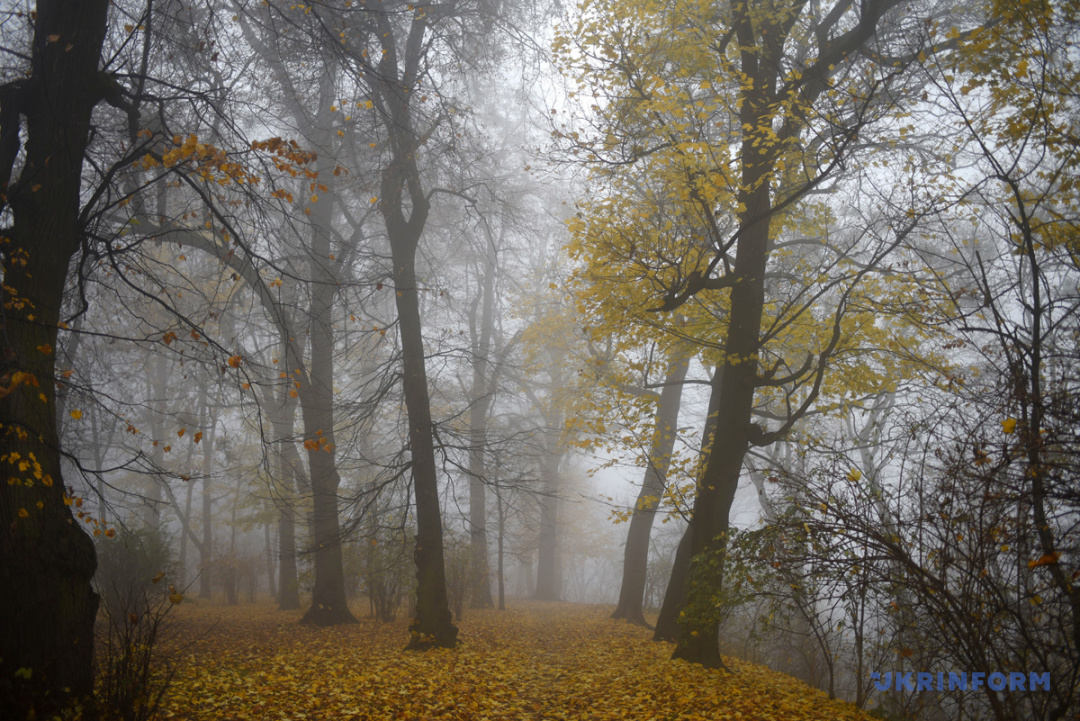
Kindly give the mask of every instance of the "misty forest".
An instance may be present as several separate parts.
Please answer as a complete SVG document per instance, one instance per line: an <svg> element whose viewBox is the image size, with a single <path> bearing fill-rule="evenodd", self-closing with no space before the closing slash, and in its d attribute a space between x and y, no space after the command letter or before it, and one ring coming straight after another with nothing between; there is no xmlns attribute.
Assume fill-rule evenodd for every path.
<svg viewBox="0 0 1080 721"><path fill-rule="evenodd" d="M285 719L865 719L955 721L1080 719L1080 2L1063 0L0 0L0 718L11 721Z"/></svg>

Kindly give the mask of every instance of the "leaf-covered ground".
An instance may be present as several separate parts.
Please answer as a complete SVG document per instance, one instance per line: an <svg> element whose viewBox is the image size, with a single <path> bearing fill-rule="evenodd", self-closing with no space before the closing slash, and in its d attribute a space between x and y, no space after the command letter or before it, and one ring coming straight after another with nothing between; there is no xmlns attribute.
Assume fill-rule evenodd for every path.
<svg viewBox="0 0 1080 721"><path fill-rule="evenodd" d="M470 611L460 625L461 648L418 653L402 651L406 636L404 623L381 625L365 619L356 625L318 630L296 625L301 613L279 612L268 606L227 607L184 603L173 620L178 669L173 688L164 702L162 718L211 720L318 719L498 719L710 719L865 719L848 704L828 700L825 695L792 678L754 665L728 660L736 673L717 672L670 660L671 645L652 642L647 630L609 619L611 608L564 604L518 603L509 611Z"/></svg>

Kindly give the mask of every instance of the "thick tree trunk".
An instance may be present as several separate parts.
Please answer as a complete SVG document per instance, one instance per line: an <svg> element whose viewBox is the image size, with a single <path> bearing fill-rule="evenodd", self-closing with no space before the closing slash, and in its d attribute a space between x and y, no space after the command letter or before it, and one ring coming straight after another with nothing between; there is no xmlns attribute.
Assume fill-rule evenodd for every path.
<svg viewBox="0 0 1080 721"><path fill-rule="evenodd" d="M391 233L397 306L402 346L404 392L409 420L409 435L417 521L417 535L414 557L417 568L417 595L416 616L410 625L409 649L419 649L431 646L455 647L458 630L453 624L446 591L441 515L439 502L428 391L419 310L419 297L413 265L416 243L409 243L407 237L395 243ZM413 218L417 218L414 206Z"/></svg>
<svg viewBox="0 0 1080 721"><path fill-rule="evenodd" d="M331 267L333 254L330 243L334 196L333 179L334 162L329 155L320 155L316 169L322 182L330 188L321 199L310 206L312 225L311 261L312 275L310 381L304 392L302 411L313 501L313 530L315 578L312 593L312 604L301 622L322 626L357 622L348 608L344 580L341 530L339 520L338 497L340 478L336 468L335 422L333 400L335 338L333 327L333 311L339 285ZM323 78L320 96L320 118L329 118L335 90L328 76ZM321 127L314 130L316 147L328 148L331 135L328 128Z"/></svg>
<svg viewBox="0 0 1080 721"><path fill-rule="evenodd" d="M833 74L851 69L849 63L875 37L879 21L903 0L870 0L860 5L857 22L842 33L831 32L848 7L840 4L812 29L818 45L816 57L799 73L801 80L786 86L782 95L776 90L785 74L785 48L797 23L795 17L766 17L755 13L747 3L731 3L730 22L739 55L740 87L737 107L740 130L737 247L731 281L730 307L724 361L714 393L719 392L716 428L707 465L697 487L691 531L693 560L686 586L687 595L675 656L711 667L723 666L719 652L715 595L720 589L730 510L746 452L752 440L759 442L762 431L752 424L753 401L758 381L760 337L773 205L772 194L777 160L796 145L815 101L830 87ZM787 191L784 203L813 188L814 182ZM868 117L856 111L849 138Z"/></svg>
<svg viewBox="0 0 1080 721"><path fill-rule="evenodd" d="M553 430L549 428L545 445L545 455L541 472L540 527L535 591L532 596L538 600L560 600L562 593L562 572L559 548L558 520L559 492L559 469L563 454L555 450L558 444L558 429L561 423Z"/></svg>
<svg viewBox="0 0 1080 721"><path fill-rule="evenodd" d="M661 607L654 632L654 641L675 641L679 634L679 616L686 603L686 592L692 554L692 527L692 519L677 548L670 578ZM708 463L719 406L719 386L722 367L716 367L711 384L712 388L701 440L702 458L700 463L703 467Z"/></svg>
<svg viewBox="0 0 1080 721"><path fill-rule="evenodd" d="M684 533L677 548L670 578L659 613L653 636L654 641L676 641L679 635L679 616L686 603L686 588L690 567L692 540L691 526Z"/></svg>
<svg viewBox="0 0 1080 721"><path fill-rule="evenodd" d="M92 695L93 626L99 600L89 584L97 565L92 541L73 518L61 473L54 376L58 322L69 261L79 246L82 232L78 221L82 171L92 111L99 98L97 70L109 3L104 0L40 0L37 4L30 74L6 87L0 114L0 204L9 203L14 227L3 230L4 321L0 339L0 459L5 460L7 482L0 484L0 677L0 719L51 718L76 699ZM25 116L25 145L20 179L8 186L18 147L20 113Z"/></svg>
<svg viewBox="0 0 1080 721"><path fill-rule="evenodd" d="M648 626L642 607L647 575L648 554L654 518L666 487L666 476L674 446L683 385L688 371L690 356L687 350L675 349L669 362L662 391L655 411L654 428L648 463L631 518L624 554L623 574L618 605L612 617L616 619L625 619L642 626Z"/></svg>
<svg viewBox="0 0 1080 721"><path fill-rule="evenodd" d="M742 65L752 81L743 89L740 122L749 131L741 146L740 235L733 272L737 280L731 289L728 333L725 345L725 362L715 377L714 394L718 391L716 425L707 463L697 488L691 524L691 569L686 585L686 604L674 656L714 668L723 667L718 640L719 627L712 598L722 585L721 562L729 526L729 514L752 432L753 399L757 385L759 339L764 303L764 276L767 263L772 209L768 178L774 152L752 141L757 128L768 127L771 118L768 100L773 91L768 71L757 72L758 60L747 50Z"/></svg>

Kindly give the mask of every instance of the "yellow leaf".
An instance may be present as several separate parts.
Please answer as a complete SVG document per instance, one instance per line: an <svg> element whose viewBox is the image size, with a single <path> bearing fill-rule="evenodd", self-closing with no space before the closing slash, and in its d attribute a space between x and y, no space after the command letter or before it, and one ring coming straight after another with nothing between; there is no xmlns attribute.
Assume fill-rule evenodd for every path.
<svg viewBox="0 0 1080 721"><path fill-rule="evenodd" d="M74 419L79 420L82 416L82 410L75 409L70 412L70 416Z"/></svg>
<svg viewBox="0 0 1080 721"><path fill-rule="evenodd" d="M233 355L228 360L228 365L233 368L239 368L243 359L240 355Z"/></svg>
<svg viewBox="0 0 1080 721"><path fill-rule="evenodd" d="M1017 423L1017 419L1009 417L1002 421L1001 420L1002 432L1006 434L1010 434L1014 433Z"/></svg>

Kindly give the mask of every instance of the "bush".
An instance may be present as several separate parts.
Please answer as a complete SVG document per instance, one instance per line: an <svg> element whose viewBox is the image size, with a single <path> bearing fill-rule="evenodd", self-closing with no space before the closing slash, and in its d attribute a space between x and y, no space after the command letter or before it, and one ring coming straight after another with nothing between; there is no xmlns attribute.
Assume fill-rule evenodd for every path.
<svg viewBox="0 0 1080 721"><path fill-rule="evenodd" d="M171 550L171 539L164 531L149 526L122 529L112 538L100 537L97 546L98 567L94 579L94 585L102 600L103 609L109 614L116 615L141 611L138 607L145 597L165 596L168 585L160 582L165 578L175 578L178 569ZM147 602L156 605L153 598L146 598Z"/></svg>
<svg viewBox="0 0 1080 721"><path fill-rule="evenodd" d="M182 600L182 595L166 581L175 568L167 536L156 528L144 527L122 531L115 538L105 539L98 543L99 565L94 584L103 599L97 633L96 673L97 677L96 699L99 718L108 721L147 721L155 716L161 699L169 686L174 670L168 658L160 653L160 644L169 610Z"/></svg>

